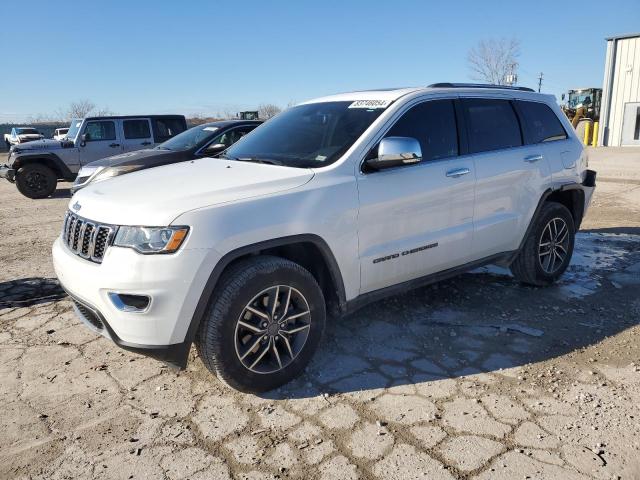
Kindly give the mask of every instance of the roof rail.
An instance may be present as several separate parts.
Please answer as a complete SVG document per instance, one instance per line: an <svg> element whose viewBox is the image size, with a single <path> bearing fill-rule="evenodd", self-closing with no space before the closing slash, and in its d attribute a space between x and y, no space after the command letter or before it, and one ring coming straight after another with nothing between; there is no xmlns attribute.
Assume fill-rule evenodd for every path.
<svg viewBox="0 0 640 480"><path fill-rule="evenodd" d="M489 84L458 83L441 82L428 85L429 88L476 88L499 89L517 90L521 91L534 92L536 91L528 87L512 86L508 86Z"/></svg>

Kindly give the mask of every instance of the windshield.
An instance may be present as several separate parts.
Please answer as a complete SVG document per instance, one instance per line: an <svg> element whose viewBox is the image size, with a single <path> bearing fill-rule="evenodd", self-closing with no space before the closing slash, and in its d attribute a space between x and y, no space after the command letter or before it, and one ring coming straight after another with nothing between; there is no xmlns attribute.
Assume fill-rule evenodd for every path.
<svg viewBox="0 0 640 480"><path fill-rule="evenodd" d="M30 128L21 128L17 129L17 131L18 134L38 134L38 132L36 129Z"/></svg>
<svg viewBox="0 0 640 480"><path fill-rule="evenodd" d="M255 130L241 142L236 143L224 153L224 157L241 160L261 161L295 167L320 167L328 165L340 158L384 110L389 102L380 102L381 108L371 108L364 102L355 102L345 101L307 104L291 108L273 118Z"/></svg>
<svg viewBox="0 0 640 480"><path fill-rule="evenodd" d="M67 138L74 141L79 131L82 124L82 119L73 119L71 122L69 129L67 133Z"/></svg>
<svg viewBox="0 0 640 480"><path fill-rule="evenodd" d="M576 92L570 92L568 99L568 104L570 108L575 108L581 104L585 105L593 103L593 92L586 90L588 91Z"/></svg>
<svg viewBox="0 0 640 480"><path fill-rule="evenodd" d="M185 151L197 146L209 140L220 128L213 126L202 125L202 126L193 127L160 144L157 148L162 149L176 151Z"/></svg>

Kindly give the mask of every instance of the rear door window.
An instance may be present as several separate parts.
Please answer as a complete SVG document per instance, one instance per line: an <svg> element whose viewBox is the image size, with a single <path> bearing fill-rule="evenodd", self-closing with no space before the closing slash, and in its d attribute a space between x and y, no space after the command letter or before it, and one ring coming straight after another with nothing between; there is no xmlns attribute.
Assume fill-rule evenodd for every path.
<svg viewBox="0 0 640 480"><path fill-rule="evenodd" d="M550 107L543 103L527 101L517 101L516 104L523 121L525 141L528 144L534 144L558 140L566 139L567 135L560 121Z"/></svg>
<svg viewBox="0 0 640 480"><path fill-rule="evenodd" d="M143 139L150 138L151 136L149 124L149 121L145 119L137 119L133 120L123 120L123 128L125 139Z"/></svg>
<svg viewBox="0 0 640 480"><path fill-rule="evenodd" d="M406 112L394 125L384 137L389 137L393 136L410 137L417 139L420 143L423 157L423 161L440 159L458 155L458 138L453 100L433 100L416 105Z"/></svg>
<svg viewBox="0 0 640 480"><path fill-rule="evenodd" d="M467 125L470 153L476 153L522 146L522 137L519 122L511 102L507 100L497 99L474 99L462 99L461 103L467 119Z"/></svg>

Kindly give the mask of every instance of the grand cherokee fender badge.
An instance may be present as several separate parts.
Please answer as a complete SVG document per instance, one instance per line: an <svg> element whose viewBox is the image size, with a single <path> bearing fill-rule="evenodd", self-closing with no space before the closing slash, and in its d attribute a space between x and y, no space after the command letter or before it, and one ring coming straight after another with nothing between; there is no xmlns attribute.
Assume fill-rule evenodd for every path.
<svg viewBox="0 0 640 480"><path fill-rule="evenodd" d="M75 202L75 203L76 204L72 205L72 207L75 211L79 211L81 208L81 204L80 206L79 202Z"/></svg>
<svg viewBox="0 0 640 480"><path fill-rule="evenodd" d="M395 259L401 256L405 256L429 249L434 248L438 246L437 242L403 251L399 253L396 253L377 258L373 260L374 264L390 260Z"/></svg>

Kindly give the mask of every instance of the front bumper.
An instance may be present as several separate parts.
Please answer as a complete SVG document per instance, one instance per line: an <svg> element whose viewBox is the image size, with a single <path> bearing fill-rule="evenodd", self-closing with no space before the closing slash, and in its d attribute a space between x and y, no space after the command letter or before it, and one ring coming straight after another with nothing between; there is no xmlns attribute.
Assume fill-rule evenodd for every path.
<svg viewBox="0 0 640 480"><path fill-rule="evenodd" d="M584 213L585 215L589 206L594 192L596 187L596 178L597 172L593 170L586 170L584 179L582 183L582 187L584 194L584 201L585 199L584 207Z"/></svg>
<svg viewBox="0 0 640 480"><path fill-rule="evenodd" d="M0 165L0 178L4 178L9 181L13 183L15 179L15 170L7 165L6 164L4 165Z"/></svg>
<svg viewBox="0 0 640 480"><path fill-rule="evenodd" d="M63 287L74 301L76 312L83 322L93 330L112 340L120 347L159 359L176 366L184 366L191 342L187 334L197 304L209 274L205 265L211 251L204 249L181 250L171 255L141 255L130 249L110 246L107 250L101 264L88 261L76 255L67 248L59 236L52 248L54 269ZM109 293L150 296L149 307L143 313L119 310L111 299Z"/></svg>
<svg viewBox="0 0 640 480"><path fill-rule="evenodd" d="M188 355L191 345L191 340L186 340L177 344L165 345L161 346L136 344L124 341L120 339L100 312L77 298L71 293L67 292L73 302L73 307L76 314L87 327L96 332L110 339L120 347L126 350L156 359L178 369L185 369L187 363Z"/></svg>

